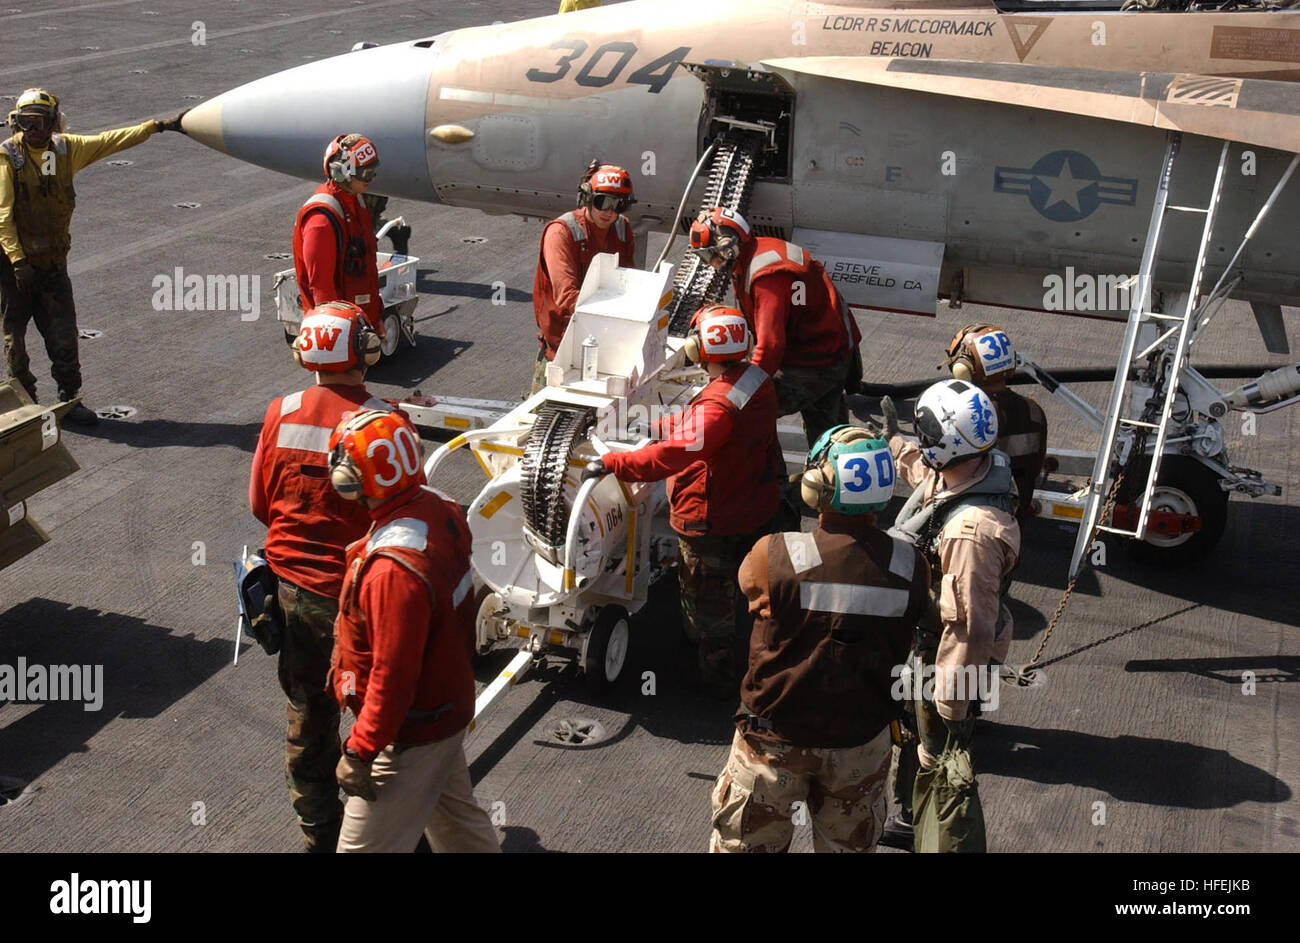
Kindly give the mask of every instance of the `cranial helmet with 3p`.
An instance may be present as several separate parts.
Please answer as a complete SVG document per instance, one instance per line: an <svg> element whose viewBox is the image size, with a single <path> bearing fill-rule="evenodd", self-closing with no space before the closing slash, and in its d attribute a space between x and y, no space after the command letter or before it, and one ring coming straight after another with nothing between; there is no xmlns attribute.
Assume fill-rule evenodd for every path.
<svg viewBox="0 0 1300 943"><path fill-rule="evenodd" d="M753 339L744 315L739 309L716 305L711 305L700 309L694 316L683 349L690 360L698 364L739 362L745 359L753 349Z"/></svg>
<svg viewBox="0 0 1300 943"><path fill-rule="evenodd" d="M312 371L341 372L374 365L381 356L381 341L369 324L360 308L350 302L332 301L320 305L306 312L292 346L295 361L304 368Z"/></svg>
<svg viewBox="0 0 1300 943"><path fill-rule="evenodd" d="M366 181L372 180L379 166L379 158L374 144L367 138L358 133L345 133L337 136L327 145L324 156L324 170L326 177L339 185L343 185L356 178Z"/></svg>
<svg viewBox="0 0 1300 943"><path fill-rule="evenodd" d="M598 160L593 160L587 169L579 186L578 202L579 206L591 205L600 210L614 210L621 213L636 202L630 175L625 169L616 165L602 163Z"/></svg>
<svg viewBox="0 0 1300 943"><path fill-rule="evenodd" d="M877 430L846 425L840 425L827 430L809 450L801 483L801 496L808 506L819 511L832 511L851 515L875 512L885 509L892 495L895 476L895 467L889 447Z"/></svg>
<svg viewBox="0 0 1300 943"><path fill-rule="evenodd" d="M740 213L723 207L702 211L692 224L690 232L691 250L706 260L716 256L727 262L733 262L753 237L750 225Z"/></svg>
<svg viewBox="0 0 1300 943"><path fill-rule="evenodd" d="M954 337L947 350L947 362L955 378L982 385L987 383L1001 385L1016 372L1015 352L1006 332L999 327L987 324L971 324L961 329Z"/></svg>
<svg viewBox="0 0 1300 943"><path fill-rule="evenodd" d="M998 422L995 408L989 396L972 383L955 378L932 385L918 398L914 412L914 426L918 434L923 460L931 469L942 470L993 449L998 435Z"/></svg>
<svg viewBox="0 0 1300 943"><path fill-rule="evenodd" d="M329 464L331 483L340 496L348 499L369 498L382 502L426 481L422 465L422 454L418 434L404 414L398 411L366 410L344 414L329 440Z"/></svg>

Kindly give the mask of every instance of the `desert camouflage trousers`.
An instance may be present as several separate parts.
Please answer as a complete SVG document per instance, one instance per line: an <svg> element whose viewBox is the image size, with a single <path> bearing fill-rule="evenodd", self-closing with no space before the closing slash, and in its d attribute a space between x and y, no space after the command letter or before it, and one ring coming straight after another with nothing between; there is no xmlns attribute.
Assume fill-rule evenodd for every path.
<svg viewBox="0 0 1300 943"><path fill-rule="evenodd" d="M759 537L759 532L743 535L678 537L679 564L678 573L685 634L693 640L732 640L735 635L735 612L741 596L738 584L738 571L741 563Z"/></svg>
<svg viewBox="0 0 1300 943"><path fill-rule="evenodd" d="M281 579L277 596L286 622L278 664L279 682L287 697L287 720L285 769L290 798L309 850L333 852L344 812L334 771L341 755L339 705L326 685L334 641L334 623L338 608L337 601L297 587Z"/></svg>
<svg viewBox="0 0 1300 943"><path fill-rule="evenodd" d="M885 787L889 766L891 741L888 727L867 744L847 748L805 748L775 745L736 733L727 766L716 782L712 794L712 830L710 852L785 852L790 848L796 817L806 815L812 824L815 852L865 852L873 850L882 832L886 810Z"/></svg>
<svg viewBox="0 0 1300 943"><path fill-rule="evenodd" d="M803 419L810 448L827 429L849 422L849 414L843 388L852 363L851 358L826 368L783 366L772 379L778 401L778 415L783 416L799 412Z"/></svg>
<svg viewBox="0 0 1300 943"><path fill-rule="evenodd" d="M544 349L539 349L534 365L534 369L531 381L530 391L528 395L531 396L547 386L546 373L547 367L551 361L546 358Z"/></svg>

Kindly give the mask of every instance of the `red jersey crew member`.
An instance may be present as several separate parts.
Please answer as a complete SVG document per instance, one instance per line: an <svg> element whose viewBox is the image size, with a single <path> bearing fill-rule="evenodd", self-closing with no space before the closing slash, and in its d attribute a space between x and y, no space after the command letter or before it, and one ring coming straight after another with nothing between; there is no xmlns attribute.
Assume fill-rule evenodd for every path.
<svg viewBox="0 0 1300 943"><path fill-rule="evenodd" d="M777 510L784 465L776 434L776 395L766 373L746 361L752 346L751 335L741 311L714 305L697 313L685 348L689 357L704 366L711 379L685 411L664 420L663 440L630 452L611 453L588 465L584 477L608 472L625 481L668 481L671 525L679 537L679 575L683 613L689 637L699 639L699 667L705 684L721 693L736 694L736 679L733 663L736 606L739 601L735 576L741 560Z"/></svg>
<svg viewBox="0 0 1300 943"><path fill-rule="evenodd" d="M325 149L324 164L326 180L300 208L295 224L292 243L296 280L305 310L339 299L363 309L370 327L383 338L383 304L379 292L375 238L370 212L363 199L377 172L380 163L374 143L358 133L339 134Z"/></svg>
<svg viewBox="0 0 1300 943"><path fill-rule="evenodd" d="M584 277L595 255L616 252L622 267L634 266L635 236L630 222L622 213L635 202L630 174L620 166L592 161L579 185L578 208L548 223L543 233L533 288L533 302L540 346L533 380L532 393L546 385L545 366L552 360L573 314Z"/></svg>
<svg viewBox="0 0 1300 943"><path fill-rule="evenodd" d="M1036 514L1033 495L1046 458L1047 423L1045 413L1037 403L1009 389L1007 382L1016 372L1016 354L1006 332L994 325L972 324L960 330L949 345L947 362L955 378L976 384L993 401L998 417L998 438L996 447L1009 456L1019 495L1016 517L1021 526Z"/></svg>
<svg viewBox="0 0 1300 943"><path fill-rule="evenodd" d="M900 716L900 706L891 696L893 666L903 663L927 600L929 567L909 541L883 533L876 525L876 513L889 504L894 478L893 462L886 442L864 429L842 425L826 432L809 451L801 489L804 501L819 512L818 526L810 533L786 533L760 538L741 566L738 579L755 619L732 752L712 795L713 825L711 852L787 851L793 834L791 807L805 801L811 817L816 851L870 852L880 836L886 808L884 793L891 752L890 724Z"/></svg>
<svg viewBox="0 0 1300 943"><path fill-rule="evenodd" d="M372 521L367 534L347 549L347 572L340 601L331 683L335 696L357 716L337 768L338 782L349 797L338 851L413 852L422 829L435 852L499 852L494 826L474 798L462 744L466 728L473 716L475 688L470 659L474 643L474 597L469 558L472 541L460 506L424 486L420 444L415 429L401 413L364 411L343 420L331 435L330 474L334 486L343 497L358 499Z"/></svg>
<svg viewBox="0 0 1300 943"><path fill-rule="evenodd" d="M343 811L333 770L340 755L338 706L326 688L347 545L365 533L370 521L363 508L341 499L331 486L328 473L328 439L343 414L365 407L387 409L363 384L364 368L378 358L379 342L359 309L344 302L330 302L306 314L293 351L298 364L316 373L316 385L270 402L252 465L248 497L255 517L268 527L265 556L278 579L278 601L286 625L278 659L278 679L287 698L286 773L291 799L309 851L334 852Z"/></svg>
<svg viewBox="0 0 1300 943"><path fill-rule="evenodd" d="M860 330L820 263L802 248L777 238L755 237L743 215L719 206L703 213L691 227L691 248L712 267L729 271L737 303L754 330L756 341L752 362L773 377L780 415L802 413L808 442L815 443L828 428L849 422L844 392L861 381Z"/></svg>

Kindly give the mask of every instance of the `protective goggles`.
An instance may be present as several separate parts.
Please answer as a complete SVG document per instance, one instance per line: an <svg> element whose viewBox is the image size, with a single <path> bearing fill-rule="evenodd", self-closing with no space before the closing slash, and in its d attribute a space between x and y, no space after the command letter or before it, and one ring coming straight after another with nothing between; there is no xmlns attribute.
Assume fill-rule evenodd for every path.
<svg viewBox="0 0 1300 943"><path fill-rule="evenodd" d="M372 167L359 170L354 174L355 178L363 182L368 183L372 182L375 178L377 173L377 169Z"/></svg>
<svg viewBox="0 0 1300 943"><path fill-rule="evenodd" d="M14 117L15 123L19 129L26 132L51 130L54 122L53 117L45 114L28 112L30 113L20 113Z"/></svg>
<svg viewBox="0 0 1300 943"><path fill-rule="evenodd" d="M597 210L623 212L630 205L627 197L598 193L593 195L591 205Z"/></svg>

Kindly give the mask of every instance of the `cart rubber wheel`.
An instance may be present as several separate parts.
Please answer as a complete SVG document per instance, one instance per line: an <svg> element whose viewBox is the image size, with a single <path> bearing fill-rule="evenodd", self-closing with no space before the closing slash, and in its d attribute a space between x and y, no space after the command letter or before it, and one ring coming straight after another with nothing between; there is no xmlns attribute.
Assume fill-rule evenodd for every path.
<svg viewBox="0 0 1300 943"><path fill-rule="evenodd" d="M497 635L495 631L487 633L491 641L484 647L480 641L484 634L481 628L486 620L492 619L494 614L504 607L499 595L485 585L478 589L475 595L475 632L476 654L485 655L492 650Z"/></svg>
<svg viewBox="0 0 1300 943"><path fill-rule="evenodd" d="M604 694L616 683L625 666L630 636L630 620L627 612L622 606L610 605L602 608L595 619L583 649L582 666L587 686L593 694Z"/></svg>
<svg viewBox="0 0 1300 943"><path fill-rule="evenodd" d="M1190 457L1178 455L1167 455L1162 459L1158 483L1152 498L1152 510L1197 514L1201 519L1201 530L1192 533L1165 536L1148 533L1143 541L1127 540L1129 550L1134 558L1143 562L1164 565L1180 565L1202 556L1215 546L1224 533L1227 518L1228 494L1219 487L1219 476L1211 469ZM1144 460L1136 469L1141 481L1149 467L1149 460Z"/></svg>
<svg viewBox="0 0 1300 943"><path fill-rule="evenodd" d="M381 354L383 358L390 358L399 350L403 336L399 316L394 312L386 312L383 319L383 324L385 332L385 336L381 346Z"/></svg>

